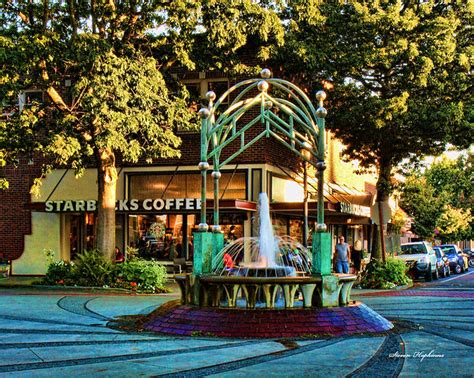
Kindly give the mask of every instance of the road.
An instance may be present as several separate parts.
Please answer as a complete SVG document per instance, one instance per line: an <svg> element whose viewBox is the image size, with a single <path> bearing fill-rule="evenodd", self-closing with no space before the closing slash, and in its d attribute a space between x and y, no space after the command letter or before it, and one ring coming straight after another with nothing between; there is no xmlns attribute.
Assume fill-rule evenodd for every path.
<svg viewBox="0 0 474 378"><path fill-rule="evenodd" d="M353 290L353 298L362 301L398 325L398 331L385 335L314 339L274 340L223 339L200 337L174 337L145 333L120 331L109 327L109 322L123 315L146 314L162 304L177 297L173 294L154 296L106 295L81 293L36 291L25 289L0 289L0 346L1 352L0 377L130 377L141 376L190 377L210 376L223 377L392 377L396 376L409 377L474 377L473 351L474 343L474 269L468 273L428 283L417 282L412 289L400 291L365 292Z"/></svg>

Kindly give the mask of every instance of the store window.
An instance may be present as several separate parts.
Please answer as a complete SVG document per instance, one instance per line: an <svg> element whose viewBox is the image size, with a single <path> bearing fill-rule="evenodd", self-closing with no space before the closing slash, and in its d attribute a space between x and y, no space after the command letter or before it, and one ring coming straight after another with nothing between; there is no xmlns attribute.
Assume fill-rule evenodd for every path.
<svg viewBox="0 0 474 378"><path fill-rule="evenodd" d="M229 88L229 81L224 78L218 78L216 79L207 79L184 81L183 83L188 91L190 96L190 110L197 112L203 107L208 107L208 101L206 98L206 93L213 90L216 94L216 102ZM221 104L218 111L219 113L228 108L230 98L226 97ZM184 132L189 130L178 128L178 132Z"/></svg>
<svg viewBox="0 0 474 378"><path fill-rule="evenodd" d="M130 175L129 178L130 191L129 197L135 199L160 198L164 199L173 198L200 198L201 194L201 177L200 173L178 173L174 175L170 174ZM247 187L246 183L247 181L246 172L225 173L223 172L220 181L220 199L240 199L244 200L248 197L246 191ZM211 182L207 187L207 198L213 198L213 187Z"/></svg>
<svg viewBox="0 0 474 378"><path fill-rule="evenodd" d="M152 214L144 214L140 215L128 215L128 224L129 246L137 249L138 253L138 257L151 260L166 261L171 261L178 258L184 258L188 261L192 261L194 256L194 247L193 234L197 229L200 217L196 214L164 214L160 215ZM224 213L221 220L221 228L223 232L226 243L237 239L244 236L244 224L245 216L241 214L226 214Z"/></svg>
<svg viewBox="0 0 474 378"><path fill-rule="evenodd" d="M283 178L277 176L271 175L271 201L276 202L303 202L304 198L304 190L302 185L292 180Z"/></svg>
<svg viewBox="0 0 474 378"><path fill-rule="evenodd" d="M172 260L176 258L186 257L186 250L183 244L184 240L183 235L183 215L170 214L160 215L129 215L128 234L129 232L129 246L137 248L139 257L146 259L163 260Z"/></svg>

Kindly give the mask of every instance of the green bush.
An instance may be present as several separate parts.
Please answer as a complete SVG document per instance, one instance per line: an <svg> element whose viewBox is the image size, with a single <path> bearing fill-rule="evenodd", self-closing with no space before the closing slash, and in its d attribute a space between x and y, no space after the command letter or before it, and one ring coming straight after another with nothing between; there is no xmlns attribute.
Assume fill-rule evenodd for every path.
<svg viewBox="0 0 474 378"><path fill-rule="evenodd" d="M391 258L387 258L386 262L382 263L381 261L373 260L366 266L366 268L362 274L361 281L361 286L367 288L372 288L389 289L401 285L405 285L411 282L411 279L406 275L408 268L403 260Z"/></svg>
<svg viewBox="0 0 474 378"><path fill-rule="evenodd" d="M74 263L64 261L60 261L52 261L49 265L45 276L41 283L49 285L66 285L70 284L73 280L73 271Z"/></svg>
<svg viewBox="0 0 474 378"><path fill-rule="evenodd" d="M138 291L152 293L165 291L165 283L167 278L166 273L166 268L156 262L135 258L117 266L117 277L114 286L135 289Z"/></svg>
<svg viewBox="0 0 474 378"><path fill-rule="evenodd" d="M74 261L73 276L76 285L81 286L89 286L100 287L111 284L114 280L116 270L114 264L110 261L106 259L100 251L96 250L85 251L77 256Z"/></svg>

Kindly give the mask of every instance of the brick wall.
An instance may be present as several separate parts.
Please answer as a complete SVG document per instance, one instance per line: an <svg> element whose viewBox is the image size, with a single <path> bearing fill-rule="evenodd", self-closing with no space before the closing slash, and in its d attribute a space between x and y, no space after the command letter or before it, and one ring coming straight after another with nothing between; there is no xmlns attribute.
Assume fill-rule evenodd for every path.
<svg viewBox="0 0 474 378"><path fill-rule="evenodd" d="M0 192L0 253L9 259L16 259L23 253L24 245L24 236L31 233L31 212L27 208L27 204L30 203L30 196L29 191L34 178L40 176L40 169L36 166L26 164L26 162L22 162L19 168L15 169L11 168L0 169L0 175L7 177L9 184L9 189Z"/></svg>

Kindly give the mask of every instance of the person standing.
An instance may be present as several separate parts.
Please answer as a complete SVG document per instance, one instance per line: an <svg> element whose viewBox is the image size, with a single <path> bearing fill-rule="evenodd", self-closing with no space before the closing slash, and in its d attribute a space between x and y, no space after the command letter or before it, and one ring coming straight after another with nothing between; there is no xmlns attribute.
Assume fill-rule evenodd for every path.
<svg viewBox="0 0 474 378"><path fill-rule="evenodd" d="M351 252L351 257L354 265L355 273L357 274L359 273L361 268L362 250L362 241L358 238L355 242Z"/></svg>
<svg viewBox="0 0 474 378"><path fill-rule="evenodd" d="M350 246L345 242L344 236L340 236L337 243L335 247L336 261L336 269L337 273L349 273L350 250Z"/></svg>

